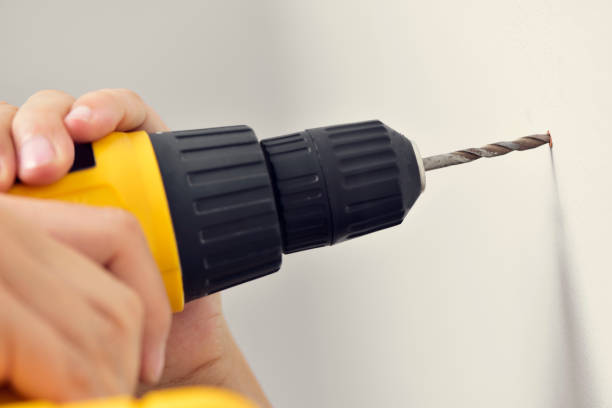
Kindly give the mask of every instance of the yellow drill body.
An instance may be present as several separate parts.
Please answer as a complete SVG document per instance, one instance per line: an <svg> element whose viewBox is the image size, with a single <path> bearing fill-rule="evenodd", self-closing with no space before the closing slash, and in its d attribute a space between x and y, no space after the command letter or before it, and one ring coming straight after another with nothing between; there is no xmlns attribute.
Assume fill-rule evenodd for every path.
<svg viewBox="0 0 612 408"><path fill-rule="evenodd" d="M210 387L194 387L190 388L181 388L152 392L139 399L127 397L119 397L65 404L55 404L50 402L38 401L17 402L0 405L3 408L257 408L254 404L243 397L227 390Z"/></svg>
<svg viewBox="0 0 612 408"><path fill-rule="evenodd" d="M156 158L148 134L143 131L128 133L113 133L93 143L95 166L71 172L59 181L49 186L33 187L20 184L12 188L9 193L36 198L54 199L89 205L119 207L132 213L139 221L165 284L167 292L173 311L177 312L183 309L184 301L180 262L166 196Z"/></svg>

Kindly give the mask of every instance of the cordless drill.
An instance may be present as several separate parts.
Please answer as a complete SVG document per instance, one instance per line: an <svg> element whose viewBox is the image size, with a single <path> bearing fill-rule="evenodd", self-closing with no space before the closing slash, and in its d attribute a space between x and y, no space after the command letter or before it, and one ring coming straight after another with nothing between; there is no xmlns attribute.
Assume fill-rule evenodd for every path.
<svg viewBox="0 0 612 408"><path fill-rule="evenodd" d="M131 212L140 222L164 281L173 310L181 311L184 303L274 272L280 268L282 255L337 243L399 224L425 187L423 163L414 144L406 138L377 120L308 130L292 134L258 141L253 131L247 126L237 126L147 134L143 131L112 134L91 144L75 145L75 162L68 175L54 184L43 187L16 185L9 193L39 198L50 198L92 205L120 207Z"/></svg>
<svg viewBox="0 0 612 408"><path fill-rule="evenodd" d="M274 272L280 268L282 255L337 243L399 224L425 188L425 171L468 162L484 157L496 157L517 150L526 150L548 143L552 146L551 134L531 135L509 142L500 142L422 159L411 141L377 120L308 130L292 134L258 141L250 127L238 126L148 134L143 131L128 133L113 133L93 144L75 144L75 161L68 175L52 185L39 188L17 184L9 193L39 198L57 199L92 205L119 207L131 212L139 220L164 281L173 311L183 310L184 303ZM73 408L96 408L253 407L251 403L227 391L203 388L174 390L151 394L142 400L124 398L78 403ZM25 402L2 408L60 408L48 402Z"/></svg>
<svg viewBox="0 0 612 408"><path fill-rule="evenodd" d="M69 174L56 183L45 187L14 186L10 193L40 198L52 198L94 205L120 207L133 213L141 224L164 281L173 310L181 311L184 303L274 272L280 268L282 255L337 243L400 224L425 187L425 171L503 155L515 150L525 150L552 143L550 133L526 136L510 142L499 142L421 159L415 144L378 120L310 129L292 134L258 141L253 131L247 126L238 126L148 134L143 131L128 133L114 133L92 144L75 145L75 162Z"/></svg>

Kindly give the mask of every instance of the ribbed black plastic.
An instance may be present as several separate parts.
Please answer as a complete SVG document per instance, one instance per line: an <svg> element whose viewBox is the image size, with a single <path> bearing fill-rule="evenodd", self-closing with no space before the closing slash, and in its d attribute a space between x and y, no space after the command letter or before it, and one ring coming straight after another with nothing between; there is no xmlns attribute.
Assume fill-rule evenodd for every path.
<svg viewBox="0 0 612 408"><path fill-rule="evenodd" d="M151 139L159 164L172 218L182 268L185 300L189 301L279 270L282 252L289 253L336 243L399 224L421 193L421 181L417 156L410 141L377 120L308 130L298 133L265 140L259 144L252 130L243 126L151 134Z"/></svg>
<svg viewBox="0 0 612 408"><path fill-rule="evenodd" d="M327 245L331 245L332 225L327 188L317 154L311 138L306 132L263 140L261 144L269 163L277 200L283 234L284 252L288 253Z"/></svg>
<svg viewBox="0 0 612 408"><path fill-rule="evenodd" d="M411 143L408 139L378 121L370 121L344 125L311 129L305 131L311 136L319 156L319 163L323 170L328 191L333 222L333 244L399 224L421 193L421 182L417 158Z"/></svg>
<svg viewBox="0 0 612 408"><path fill-rule="evenodd" d="M324 245L329 245L399 224L420 194L421 183L417 157L410 141L377 120L344 125L311 129L287 136L264 140L262 145L268 159L275 187L278 206L281 217L285 252L294 252Z"/></svg>
<svg viewBox="0 0 612 408"><path fill-rule="evenodd" d="M281 233L272 186L264 156L252 130L244 126L229 127L150 134L151 139L159 164L172 218L182 268L185 300L189 301L273 272L279 269L281 262Z"/></svg>

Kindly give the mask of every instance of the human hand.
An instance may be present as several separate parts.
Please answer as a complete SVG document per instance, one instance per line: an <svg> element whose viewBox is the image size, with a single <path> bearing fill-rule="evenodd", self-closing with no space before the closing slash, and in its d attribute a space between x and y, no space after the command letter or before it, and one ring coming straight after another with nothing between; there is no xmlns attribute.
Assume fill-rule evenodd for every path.
<svg viewBox="0 0 612 408"><path fill-rule="evenodd" d="M71 206L66 204L19 199L5 196L1 199L10 209L10 214L20 214L25 218L33 220L56 238L72 247L96 262L135 291L144 309L143 330L139 335L142 344L137 350L143 350L137 365L140 369L140 378L147 383L153 383L159 380L164 366L165 348L171 317L171 313L163 283L137 220L127 212L116 209L99 209ZM71 165L74 153L73 148L74 144L64 124L64 116L70 109L73 98L59 91L44 91L32 96L20 109L0 102L0 189L9 189L17 173L25 183L40 184L54 181L62 176ZM74 132L81 140L96 139L95 135L91 136L88 128L77 121ZM115 112L106 110L92 119L101 121L101 129L113 121ZM101 99L128 98L132 95L123 95L119 92L105 91ZM137 118L121 118L117 121L139 120ZM137 115L143 112L132 112Z"/></svg>
<svg viewBox="0 0 612 408"><path fill-rule="evenodd" d="M118 215L110 211L65 204L63 209L45 207L43 212L34 213L27 211L28 200L0 195L0 217L3 221L0 230L0 372L0 384L10 384L20 395L29 398L63 401L132 393L137 383L140 363L142 337L145 321L143 302L137 292L108 273L102 265L107 265L119 274L126 273L124 269L133 259L125 258L104 242L115 233L93 234L86 230L70 235L74 245L68 245L55 237L54 224L69 219L70 223L87 222L87 218L95 212L100 223L107 221L117 226Z"/></svg>
<svg viewBox="0 0 612 408"><path fill-rule="evenodd" d="M61 178L71 166L74 154L73 142L95 141L113 131L145 130L149 132L168 130L157 114L134 93L126 90L102 90L86 94L75 100L67 94L57 91L43 91L34 95L18 110L8 105L0 105L0 188L10 188L16 173L23 182L31 184L46 184ZM184 311L174 316L167 344L166 363L160 386L203 384L224 386L245 394L266 405L267 401L233 339L222 314L220 296L216 294L187 304ZM60 235L71 244L78 243L70 238L83 226L74 225L75 230L60 231ZM3 109L13 111L12 123L1 119ZM145 345L150 339L150 332L145 332ZM37 203L41 210L48 203ZM23 207L25 213L36 209ZM13 148L16 154L7 154ZM151 324L145 316L145 325ZM83 248L89 243L82 243Z"/></svg>

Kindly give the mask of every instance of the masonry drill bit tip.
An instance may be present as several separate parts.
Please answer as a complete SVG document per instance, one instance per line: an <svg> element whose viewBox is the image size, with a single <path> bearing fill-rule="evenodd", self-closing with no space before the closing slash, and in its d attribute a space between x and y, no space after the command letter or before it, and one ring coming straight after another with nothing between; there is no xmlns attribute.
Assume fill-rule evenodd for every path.
<svg viewBox="0 0 612 408"><path fill-rule="evenodd" d="M519 151L532 149L548 143L552 149L552 140L549 130L546 134L538 134L522 137L511 142L499 142L486 145L480 148L470 148L449 153L428 157L423 159L424 168L427 171L470 162L482 158L489 158L504 155L512 151Z"/></svg>
<svg viewBox="0 0 612 408"><path fill-rule="evenodd" d="M549 138L549 146L552 150L553 146L553 142L552 137L549 129L547 132L547 134Z"/></svg>

